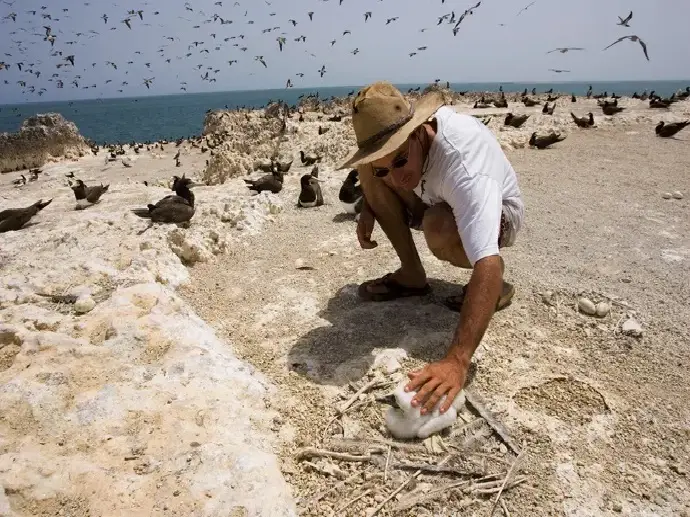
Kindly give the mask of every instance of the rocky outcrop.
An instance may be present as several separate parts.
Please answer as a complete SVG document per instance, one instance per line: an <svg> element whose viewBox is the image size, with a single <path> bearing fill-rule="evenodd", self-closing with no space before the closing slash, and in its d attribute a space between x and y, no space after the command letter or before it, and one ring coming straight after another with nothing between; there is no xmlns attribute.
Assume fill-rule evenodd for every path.
<svg viewBox="0 0 690 517"><path fill-rule="evenodd" d="M51 113L36 115L25 120L18 132L0 134L0 172L8 172L42 166L49 161L62 158L75 159L84 155L89 149L88 145L75 124L67 120L60 114Z"/></svg>
<svg viewBox="0 0 690 517"><path fill-rule="evenodd" d="M231 111L215 111L207 114L204 125L203 134L207 136L214 134L224 134L223 142L217 146L202 176L204 182L208 185L215 185L224 183L227 179L252 172L257 160L269 158L278 156L280 144L284 135L282 117L267 116L261 111L248 113Z"/></svg>
<svg viewBox="0 0 690 517"><path fill-rule="evenodd" d="M189 228L159 225L140 233L147 223L128 212L133 200L144 205L168 193L169 189L121 184L111 190L107 202L75 212L72 193L67 188L55 193L54 203L39 216L36 226L4 234L0 253L0 517L124 515L135 517L175 513L189 517L242 515L288 517L296 515L290 491L279 470L271 427L276 413L266 406L276 388L254 369L234 356L232 343L224 341L176 294L176 288L189 280L187 266L225 252L243 234L256 231L280 208L278 198L271 195L247 197L241 181L219 188L198 187L197 212ZM22 207L33 195L13 200Z"/></svg>

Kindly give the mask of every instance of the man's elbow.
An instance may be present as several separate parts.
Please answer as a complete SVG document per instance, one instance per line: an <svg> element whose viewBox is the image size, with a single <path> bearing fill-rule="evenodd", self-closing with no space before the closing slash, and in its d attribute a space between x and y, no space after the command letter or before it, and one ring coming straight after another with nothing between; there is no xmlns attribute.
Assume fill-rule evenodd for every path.
<svg viewBox="0 0 690 517"><path fill-rule="evenodd" d="M503 259L498 255L491 255L482 258L475 262L472 275L472 278L475 278L485 280L491 279L497 281L502 281L504 265L503 264Z"/></svg>

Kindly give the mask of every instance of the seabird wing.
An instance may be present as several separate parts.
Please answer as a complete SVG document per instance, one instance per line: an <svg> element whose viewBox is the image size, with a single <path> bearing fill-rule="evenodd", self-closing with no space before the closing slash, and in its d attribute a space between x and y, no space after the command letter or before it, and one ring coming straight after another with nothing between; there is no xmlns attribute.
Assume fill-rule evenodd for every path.
<svg viewBox="0 0 690 517"><path fill-rule="evenodd" d="M648 61L649 61L649 58L646 45L642 40L638 38L638 40L643 50L645 56Z"/></svg>
<svg viewBox="0 0 690 517"><path fill-rule="evenodd" d="M625 39L627 39L631 37L629 36L623 36L612 43L603 49L604 50L605 50L622 41Z"/></svg>

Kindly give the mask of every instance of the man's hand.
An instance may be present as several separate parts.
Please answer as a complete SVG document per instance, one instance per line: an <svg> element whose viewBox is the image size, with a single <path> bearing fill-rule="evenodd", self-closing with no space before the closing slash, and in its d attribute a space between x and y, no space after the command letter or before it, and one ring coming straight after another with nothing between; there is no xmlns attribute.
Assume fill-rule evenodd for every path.
<svg viewBox="0 0 690 517"><path fill-rule="evenodd" d="M365 200L362 207L357 225L357 236L362 249L372 249L378 246L377 242L370 239L373 232L375 224L375 217Z"/></svg>
<svg viewBox="0 0 690 517"><path fill-rule="evenodd" d="M453 358L446 358L440 361L432 363L419 370L408 373L410 380L404 391L417 391L412 403L413 407L424 406L421 410L422 415L432 411L444 394L446 398L439 411L444 414L451 406L453 401L464 386L468 369L470 363Z"/></svg>

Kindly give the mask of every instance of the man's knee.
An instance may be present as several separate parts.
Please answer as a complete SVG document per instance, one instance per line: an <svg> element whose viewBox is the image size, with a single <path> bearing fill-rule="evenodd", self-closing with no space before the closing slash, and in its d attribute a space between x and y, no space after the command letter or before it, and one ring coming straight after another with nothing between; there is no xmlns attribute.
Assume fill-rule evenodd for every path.
<svg viewBox="0 0 690 517"><path fill-rule="evenodd" d="M439 203L430 207L425 211L422 224L423 231L428 244L432 252L436 249L442 246L447 246L452 240L457 239L459 242L459 236L452 211L449 205L445 203Z"/></svg>

